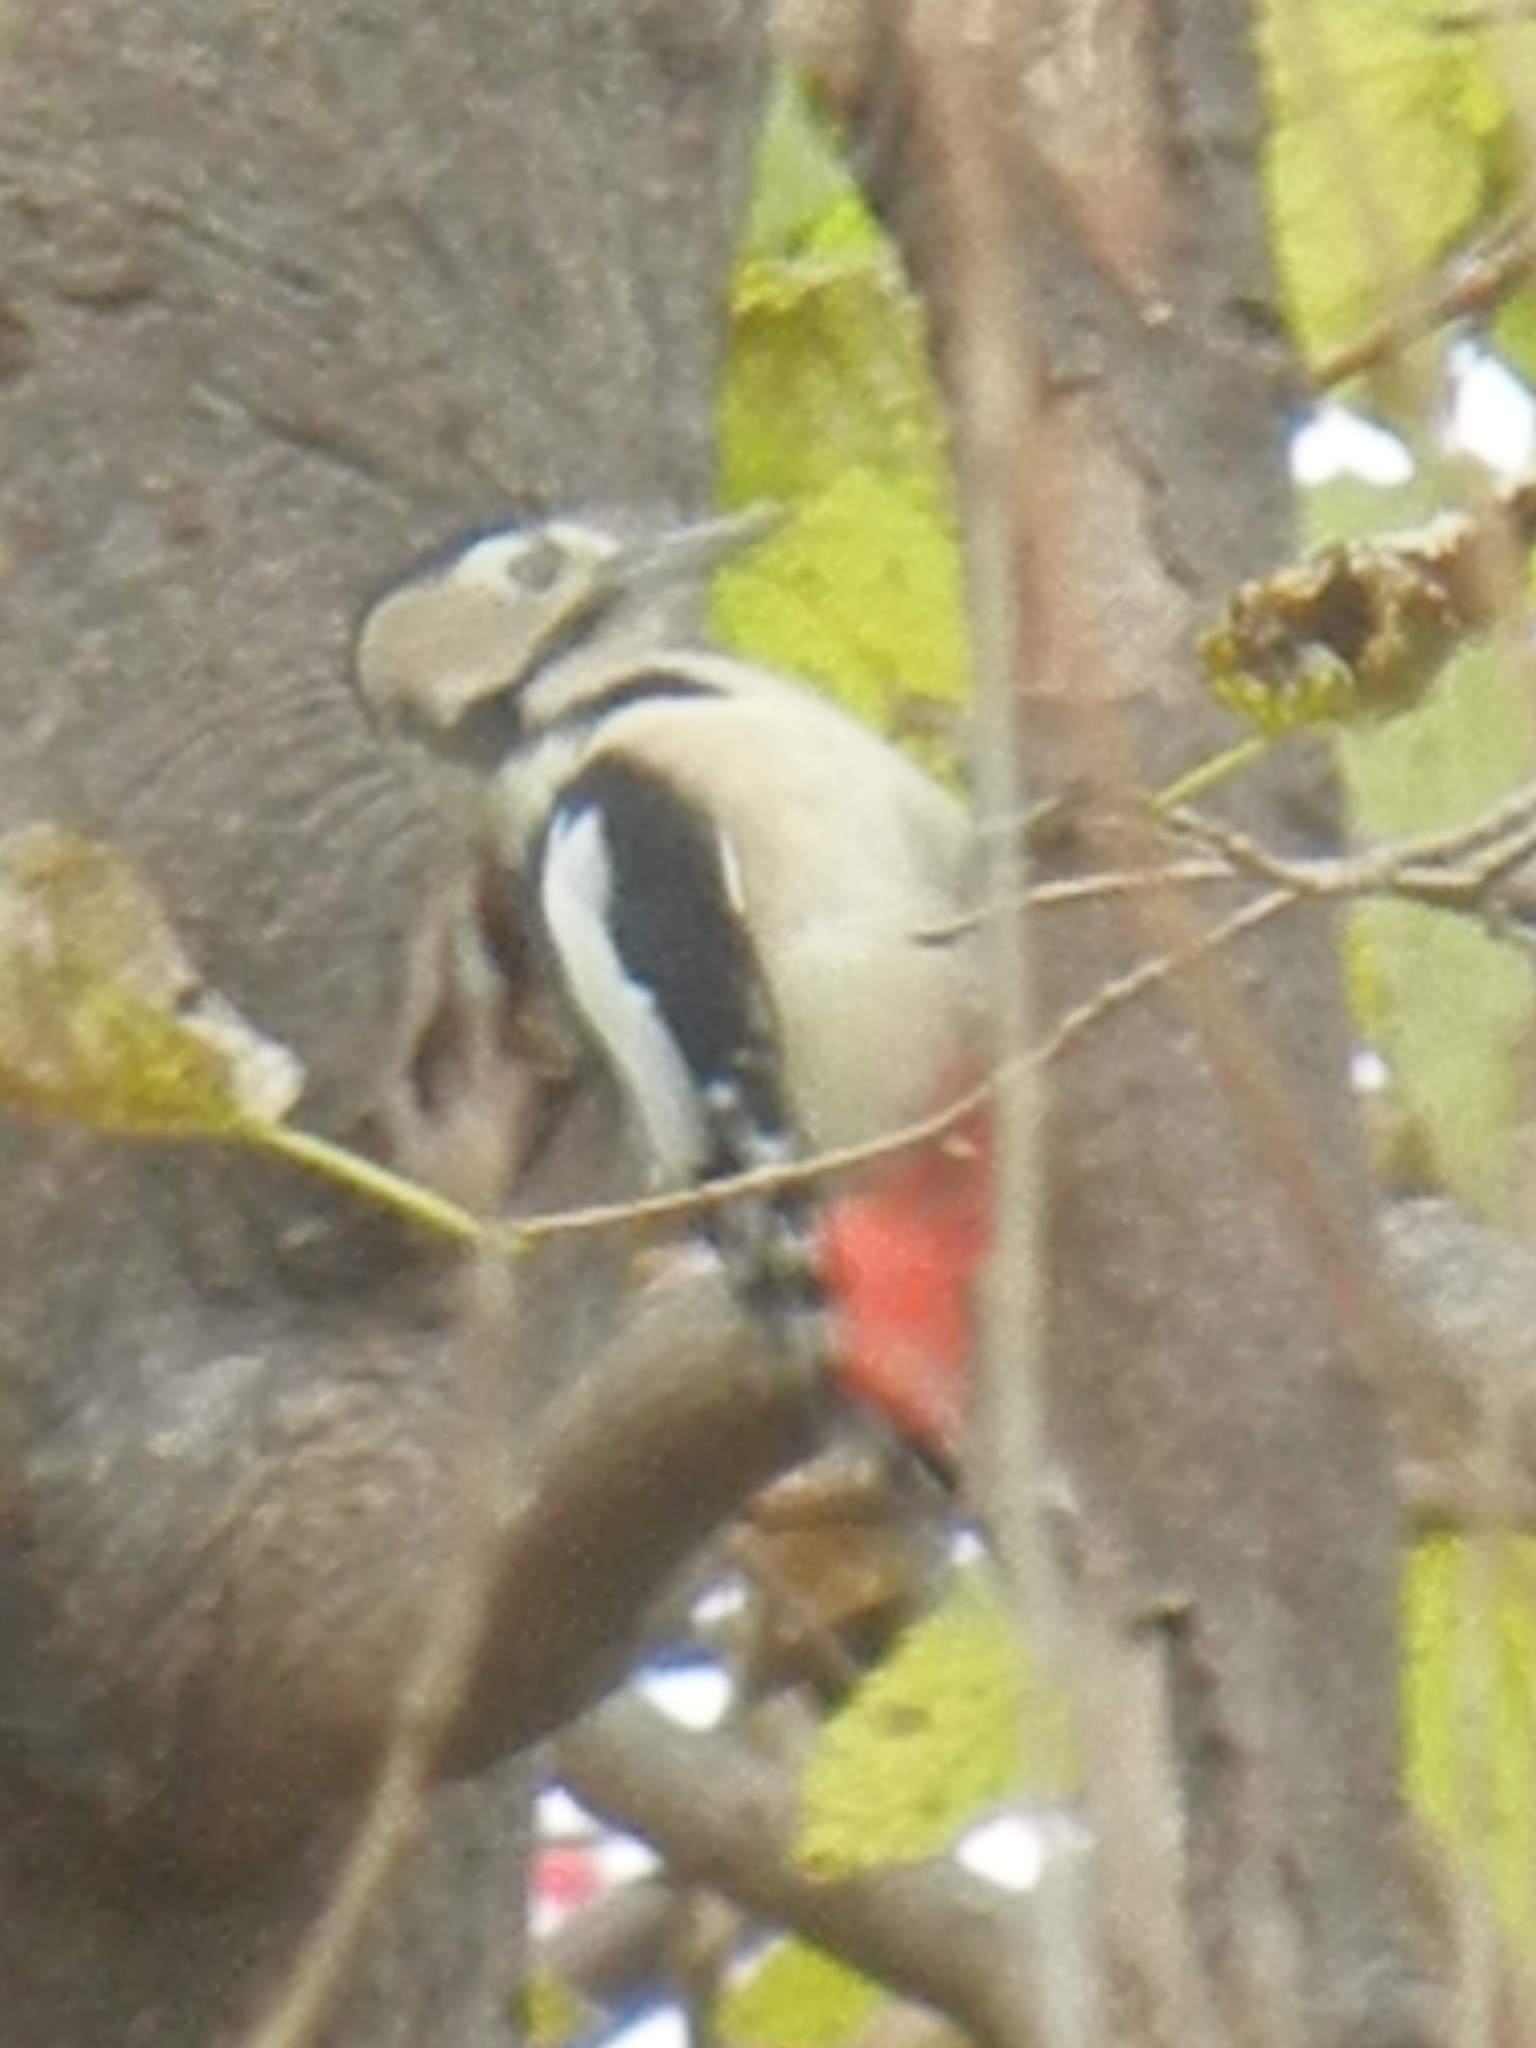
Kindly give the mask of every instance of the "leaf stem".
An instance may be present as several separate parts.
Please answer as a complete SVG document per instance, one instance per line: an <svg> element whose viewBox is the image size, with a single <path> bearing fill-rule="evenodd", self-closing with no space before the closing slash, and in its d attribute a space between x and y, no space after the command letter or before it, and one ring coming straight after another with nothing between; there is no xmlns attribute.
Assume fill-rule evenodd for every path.
<svg viewBox="0 0 1536 2048"><path fill-rule="evenodd" d="M460 1205L370 1159L315 1134L283 1124L256 1121L249 1128L249 1136L262 1147L363 1194L415 1222L462 1243L488 1247L499 1246L510 1254L521 1249L521 1235L516 1229L482 1220Z"/></svg>

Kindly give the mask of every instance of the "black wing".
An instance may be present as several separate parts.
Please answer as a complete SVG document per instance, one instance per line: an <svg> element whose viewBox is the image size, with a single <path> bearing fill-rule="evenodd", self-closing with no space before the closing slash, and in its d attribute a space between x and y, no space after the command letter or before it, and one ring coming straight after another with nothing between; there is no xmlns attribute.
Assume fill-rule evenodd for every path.
<svg viewBox="0 0 1536 2048"><path fill-rule="evenodd" d="M535 876L550 941L576 1009L619 1080L635 1098L641 1120L651 1127L661 1095L686 1083L698 1134L690 1173L704 1181L791 1159L795 1137L782 1083L771 997L737 896L728 849L715 822L658 773L632 761L603 756L588 763L563 791L535 854ZM745 1298L773 1319L819 1306L804 1194L788 1190L707 1214L705 1224Z"/></svg>

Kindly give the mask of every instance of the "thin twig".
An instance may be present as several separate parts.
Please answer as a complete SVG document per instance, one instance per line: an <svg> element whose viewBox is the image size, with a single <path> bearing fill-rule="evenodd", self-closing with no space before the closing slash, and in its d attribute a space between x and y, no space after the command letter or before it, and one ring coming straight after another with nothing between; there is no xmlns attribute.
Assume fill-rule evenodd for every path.
<svg viewBox="0 0 1536 2048"><path fill-rule="evenodd" d="M1216 819L1186 808L1169 813L1162 821L1170 831L1219 854L1234 875L1263 880L1316 900L1388 894L1438 908L1482 915L1498 906L1490 901L1496 886L1536 854L1536 782L1525 783L1467 824L1448 830L1371 847L1350 855L1290 860Z"/></svg>
<svg viewBox="0 0 1536 2048"><path fill-rule="evenodd" d="M1386 895L1445 911L1477 916L1503 941L1536 944L1497 889L1521 864L1536 858L1536 783L1525 784L1465 826L1344 855L1290 859L1188 805L1159 813L1159 827L1206 850L1206 858L1032 884L1022 895L1027 908L1051 909L1172 888L1217 886L1245 879L1268 882L1284 901L1265 897L1209 928L1197 945L1159 954L1130 969L1064 1018L1033 1056L1041 1065L1058 1056L1086 1029L1156 986L1183 965L1265 921L1292 902ZM768 1196L865 1168L959 1135L993 1100L993 1082L987 1079L935 1112L874 1139L666 1193L487 1224L370 1161L287 1126L257 1131L258 1142L332 1178L341 1160L348 1183L434 1228L513 1258L535 1243L602 1230L684 1222L742 1198ZM937 942L961 938L980 918L922 937Z"/></svg>
<svg viewBox="0 0 1536 2048"><path fill-rule="evenodd" d="M1132 967L1065 1016L1029 1057L1041 1067L1060 1057L1085 1031L1152 990L1176 972L1299 903L1385 895L1450 912L1478 915L1504 937L1495 886L1536 852L1536 783L1525 784L1465 826L1344 855L1289 859L1216 819L1183 807L1158 818L1161 827L1206 849L1215 858L1032 885L1025 895L1026 904L1056 906L1171 887L1260 880L1271 889L1206 929L1195 944L1158 953ZM598 1229L680 1221L742 1197L769 1195L864 1168L958 1135L992 1100L990 1079L964 1092L937 1112L864 1142L710 1182L701 1188L527 1218L516 1226L519 1239L528 1243Z"/></svg>
<svg viewBox="0 0 1536 2048"><path fill-rule="evenodd" d="M1033 1056L1043 1065L1060 1057L1075 1041L1114 1012L1150 993L1171 977L1298 904L1303 899L1298 891L1285 887L1248 902L1227 917L1202 931L1193 943L1152 956L1103 985L1092 998L1066 1011Z"/></svg>
<svg viewBox="0 0 1536 2048"><path fill-rule="evenodd" d="M1445 271L1405 306L1383 317L1309 366L1309 381L1314 391L1321 394L1358 375L1395 360L1414 343L1451 322L1485 313L1529 275L1535 253L1530 212L1523 206L1490 229L1482 242L1452 260Z"/></svg>

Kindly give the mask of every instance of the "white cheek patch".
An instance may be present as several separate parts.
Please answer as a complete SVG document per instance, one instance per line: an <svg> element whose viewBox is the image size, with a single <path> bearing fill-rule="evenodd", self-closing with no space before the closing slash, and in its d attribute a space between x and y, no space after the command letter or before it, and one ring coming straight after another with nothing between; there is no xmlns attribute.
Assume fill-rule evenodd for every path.
<svg viewBox="0 0 1536 2048"><path fill-rule="evenodd" d="M514 533L501 532L487 536L468 547L453 566L452 579L460 585L481 587L494 592L507 588L512 567L525 549L527 543L522 536Z"/></svg>
<svg viewBox="0 0 1536 2048"><path fill-rule="evenodd" d="M540 880L540 907L574 1006L620 1080L643 1127L654 1158L664 1178L686 1180L697 1172L708 1148L701 1104L689 1069L648 988L629 975L611 937L612 867L600 812L589 807L574 814L555 812L547 834Z"/></svg>

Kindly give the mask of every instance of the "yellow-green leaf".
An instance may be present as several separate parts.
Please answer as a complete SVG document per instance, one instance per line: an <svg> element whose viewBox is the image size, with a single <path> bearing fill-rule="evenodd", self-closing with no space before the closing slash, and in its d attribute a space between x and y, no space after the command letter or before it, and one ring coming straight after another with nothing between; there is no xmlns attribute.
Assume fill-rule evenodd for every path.
<svg viewBox="0 0 1536 2048"><path fill-rule="evenodd" d="M1408 1791L1414 1804L1490 1888L1509 1932L1530 1952L1531 1932L1536 1926L1536 1543L1526 1537L1436 1537L1417 1544L1409 1562L1403 1592L1405 1768Z"/></svg>
<svg viewBox="0 0 1536 2048"><path fill-rule="evenodd" d="M792 75L782 67L775 76L758 146L751 208L742 247L746 256L776 259L838 248L879 246L882 234L854 186L834 136L812 110Z"/></svg>
<svg viewBox="0 0 1536 2048"><path fill-rule="evenodd" d="M1503 80L1536 75L1536 31L1510 16L1492 33L1479 29L1474 8L1459 27L1440 0L1268 0L1260 16L1270 117L1266 176L1282 281L1292 322L1307 354L1319 355L1404 303L1405 296L1452 249L1493 216L1506 183L1515 115Z"/></svg>
<svg viewBox="0 0 1536 2048"><path fill-rule="evenodd" d="M364 1156L283 1121L302 1089L302 1068L288 1049L258 1033L224 998L203 985L148 886L111 850L45 823L0 838L0 1112L68 1120L120 1138L231 1140L267 1149L459 1242L481 1243L489 1229L458 1205ZM521 1242L510 1227L499 1238L509 1252Z"/></svg>
<svg viewBox="0 0 1536 2048"><path fill-rule="evenodd" d="M147 1137L230 1136L283 1115L299 1093L301 1070L286 1049L261 1036L215 993L204 989L148 887L110 850L47 825L36 825L0 840L0 1106L17 1113L67 1118L110 1133Z"/></svg>
<svg viewBox="0 0 1536 2048"><path fill-rule="evenodd" d="M1376 900L1358 904L1346 928L1346 966L1356 1022L1389 1060L1393 1091L1382 1119L1395 1131L1394 1150L1429 1168L1434 1182L1493 1212L1505 1200L1515 1110L1521 1096L1536 991L1526 961L1467 920L1410 904ZM1469 823L1536 768L1536 710L1520 668L1483 643L1454 655L1420 704L1389 721L1351 726L1337 744L1353 840L1362 843L1418 837ZM1343 477L1307 494L1308 527L1320 544L1419 527L1439 509L1435 476L1421 469L1404 485L1386 491Z"/></svg>
<svg viewBox="0 0 1536 2048"><path fill-rule="evenodd" d="M715 2019L720 2037L733 2048L839 2048L858 2037L885 1995L866 1978L804 1942L779 1942L723 1994Z"/></svg>
<svg viewBox="0 0 1536 2048"><path fill-rule="evenodd" d="M796 100L787 99L771 120L754 227L734 291L731 346L721 404L721 500L730 507L770 501L784 510L784 525L753 555L716 579L713 625L727 646L821 683L887 732L943 737L947 714L963 691L966 672L958 553L942 423L928 371L918 311L893 250L868 216L833 149ZM790 184L774 204L768 182L776 173Z"/></svg>
<svg viewBox="0 0 1536 2048"><path fill-rule="evenodd" d="M1510 1144L1524 1087L1533 1016L1533 980L1527 960L1468 921L1408 904L1374 900L1358 905L1349 919L1350 976L1361 1025L1387 1057L1407 1118L1440 1183L1495 1213L1505 1198ZM1414 712L1376 731L1345 734L1342 749L1356 835L1373 840L1431 832L1473 819L1481 808L1529 774L1536 754L1536 722L1523 677L1486 647L1457 656L1430 697Z"/></svg>
<svg viewBox="0 0 1536 2048"><path fill-rule="evenodd" d="M716 580L715 620L723 638L761 660L822 682L857 714L894 737L916 740L945 737L943 707L955 705L964 685L958 557L945 523L925 494L868 467L851 466L804 502L797 516L758 549L749 564L730 567Z"/></svg>
<svg viewBox="0 0 1536 2048"><path fill-rule="evenodd" d="M1067 1705L1023 1652L1001 1604L975 1577L967 1577L940 1608L915 1626L823 1729L804 1773L798 1855L818 1876L831 1877L874 1864L918 1860L942 1852L968 1823L1003 1800L1027 1793L1042 1797L1063 1797L1077 1781Z"/></svg>
<svg viewBox="0 0 1536 2048"><path fill-rule="evenodd" d="M566 1979L546 1966L535 1968L526 1982L521 2000L520 2033L528 2048L560 2048L560 2044L575 2041L592 2025L595 2015L593 2007L582 1998Z"/></svg>
<svg viewBox="0 0 1536 2048"><path fill-rule="evenodd" d="M1522 379L1528 388L1536 385L1536 290L1526 283L1521 289L1511 291L1503 300L1491 324L1490 338L1506 366Z"/></svg>

